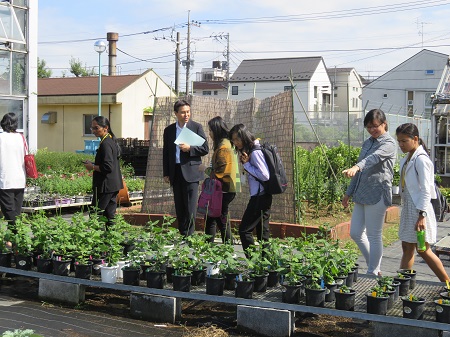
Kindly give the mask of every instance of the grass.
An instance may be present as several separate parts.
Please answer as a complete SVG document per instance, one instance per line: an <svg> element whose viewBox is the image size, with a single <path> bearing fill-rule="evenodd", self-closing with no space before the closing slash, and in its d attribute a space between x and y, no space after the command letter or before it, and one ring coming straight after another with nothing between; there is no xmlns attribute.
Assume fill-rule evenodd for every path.
<svg viewBox="0 0 450 337"><path fill-rule="evenodd" d="M388 223L384 225L383 230L382 239L383 237L383 246L386 247L390 246L393 243L399 240L398 235L399 224L389 223ZM350 239L346 240L342 240L341 242L341 246L346 249L354 249L358 251L358 247L354 241Z"/></svg>

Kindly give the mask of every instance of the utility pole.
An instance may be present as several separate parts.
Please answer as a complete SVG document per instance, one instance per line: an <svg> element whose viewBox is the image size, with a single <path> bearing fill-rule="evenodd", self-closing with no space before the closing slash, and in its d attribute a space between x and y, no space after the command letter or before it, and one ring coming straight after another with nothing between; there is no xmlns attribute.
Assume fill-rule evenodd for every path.
<svg viewBox="0 0 450 337"><path fill-rule="evenodd" d="M189 87L190 67L190 10L188 10L188 17L187 36L187 49L186 68L186 96L188 96L189 92Z"/></svg>
<svg viewBox="0 0 450 337"><path fill-rule="evenodd" d="M178 98L179 92L179 75L180 55L180 34L181 33L177 32L176 37L176 46L175 65L175 89L176 95Z"/></svg>
<svg viewBox="0 0 450 337"><path fill-rule="evenodd" d="M226 56L227 60L227 68L226 79L227 85L228 87L228 83L230 76L230 56L229 39L229 34L228 32L226 36L227 40L227 52Z"/></svg>

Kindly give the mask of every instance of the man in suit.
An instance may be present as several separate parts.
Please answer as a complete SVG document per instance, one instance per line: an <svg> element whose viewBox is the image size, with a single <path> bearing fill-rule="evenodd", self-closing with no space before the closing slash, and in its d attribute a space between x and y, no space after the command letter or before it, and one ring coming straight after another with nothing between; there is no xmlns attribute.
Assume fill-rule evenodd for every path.
<svg viewBox="0 0 450 337"><path fill-rule="evenodd" d="M174 111L177 121L165 128L164 132L163 153L163 169L164 181L171 184L173 190L176 214L180 233L185 236L193 235L195 228L195 221L198 198L198 191L199 181L203 179L204 173L198 169L201 163L201 156L208 154L209 149L205 134L201 125L191 120L190 104L184 100L178 100L174 105ZM201 146L191 146L185 143L175 144L174 142L185 127L189 129L206 140Z"/></svg>

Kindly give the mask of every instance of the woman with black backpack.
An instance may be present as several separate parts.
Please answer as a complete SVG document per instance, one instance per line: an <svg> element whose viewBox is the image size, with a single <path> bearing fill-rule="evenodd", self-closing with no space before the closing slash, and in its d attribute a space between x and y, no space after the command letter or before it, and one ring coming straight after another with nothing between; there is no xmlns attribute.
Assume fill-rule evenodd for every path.
<svg viewBox="0 0 450 337"><path fill-rule="evenodd" d="M259 142L244 124L237 124L231 129L229 134L232 142L239 154L239 158L247 174L250 193L250 199L242 218L239 230L240 237L244 251L250 246L254 244L253 232L256 226L257 238L266 242L269 238L269 225L270 211L272 203L272 195L266 192L262 182L268 181L270 177L268 166L263 153L259 147Z"/></svg>

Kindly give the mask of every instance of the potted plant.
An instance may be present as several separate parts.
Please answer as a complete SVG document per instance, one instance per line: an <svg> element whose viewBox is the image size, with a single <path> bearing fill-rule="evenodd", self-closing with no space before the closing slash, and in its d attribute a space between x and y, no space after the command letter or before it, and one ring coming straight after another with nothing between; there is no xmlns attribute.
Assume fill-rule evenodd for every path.
<svg viewBox="0 0 450 337"><path fill-rule="evenodd" d="M435 313L436 321L442 323L450 323L450 300L448 299L436 299L438 300L434 300L435 306Z"/></svg>
<svg viewBox="0 0 450 337"><path fill-rule="evenodd" d="M425 306L425 299L420 297L418 297L412 294L408 295L410 296L406 296L402 297L403 307L403 318L416 319L423 319L423 317Z"/></svg>
<svg viewBox="0 0 450 337"><path fill-rule="evenodd" d="M410 287L410 283L411 277L406 275L407 274L398 273L396 277L394 277L394 281L400 282L399 289L399 296L404 296L408 294Z"/></svg>
<svg viewBox="0 0 450 337"><path fill-rule="evenodd" d="M300 276L300 267L299 263L295 264L291 264L288 272L282 275L282 283L281 281L282 289L282 302L296 304L300 303L300 299L302 295L304 290L304 286L303 282L306 278L304 276Z"/></svg>
<svg viewBox="0 0 450 337"><path fill-rule="evenodd" d="M389 295L385 293L384 289L378 285L373 287L367 295L366 293L367 305L367 313L382 315L386 315L388 309L388 305Z"/></svg>
<svg viewBox="0 0 450 337"><path fill-rule="evenodd" d="M0 221L0 266L6 267L10 268L11 267L12 245L11 241L12 239L12 233L10 229L8 227L8 222L2 219Z"/></svg>
<svg viewBox="0 0 450 337"><path fill-rule="evenodd" d="M267 268L269 276L268 274L267 287L276 287L279 283L279 273L285 268L282 266L284 249L280 238L271 238L264 244L264 248L265 256L269 264Z"/></svg>
<svg viewBox="0 0 450 337"><path fill-rule="evenodd" d="M327 291L327 287L326 289L323 284L323 280L320 279L315 276L313 276L310 282L305 285L306 297L306 305L311 306L320 307L324 307L325 301L325 296Z"/></svg>
<svg viewBox="0 0 450 337"><path fill-rule="evenodd" d="M254 292L265 292L267 289L267 282L269 274L267 270L270 265L270 263L266 256L265 252L263 247L261 242L259 246L253 245L247 248L246 252L247 258L247 263L251 278L254 279Z"/></svg>
<svg viewBox="0 0 450 337"><path fill-rule="evenodd" d="M393 172L392 189L392 194L397 195L399 194L400 190L400 168L399 163L396 163L393 168Z"/></svg>
<svg viewBox="0 0 450 337"><path fill-rule="evenodd" d="M26 214L22 214L16 218L15 225L15 233L12 238L14 240L12 241L14 249L15 267L18 269L31 270L32 266L32 248L33 246L31 225L28 218Z"/></svg>
<svg viewBox="0 0 450 337"><path fill-rule="evenodd" d="M389 295L388 305L388 309L392 308L393 304L396 299L396 295L398 288L400 284L399 282L394 281L394 278L389 276L385 276L377 278L377 284L383 289L385 293Z"/></svg>
<svg viewBox="0 0 450 337"><path fill-rule="evenodd" d="M192 259L190 255L190 251L189 247L185 246L179 246L172 250L176 253L168 252L171 259L171 263L174 270L172 276L173 286L173 290L177 291L190 292L191 287L191 283L192 267L193 263Z"/></svg>
<svg viewBox="0 0 450 337"><path fill-rule="evenodd" d="M400 269L396 272L410 277L409 289L412 290L415 288L416 284L416 270L410 269Z"/></svg>
<svg viewBox="0 0 450 337"><path fill-rule="evenodd" d="M355 290L345 285L342 285L339 289L335 289L333 292L335 293L335 308L339 310L341 310L354 311L355 303Z"/></svg>
<svg viewBox="0 0 450 337"><path fill-rule="evenodd" d="M204 283L206 274L205 262L204 260L207 255L208 257L208 252L212 244L207 240L207 235L203 233L195 233L186 238L186 242L191 249L192 258L192 262L191 269L192 267L191 285L198 286Z"/></svg>

